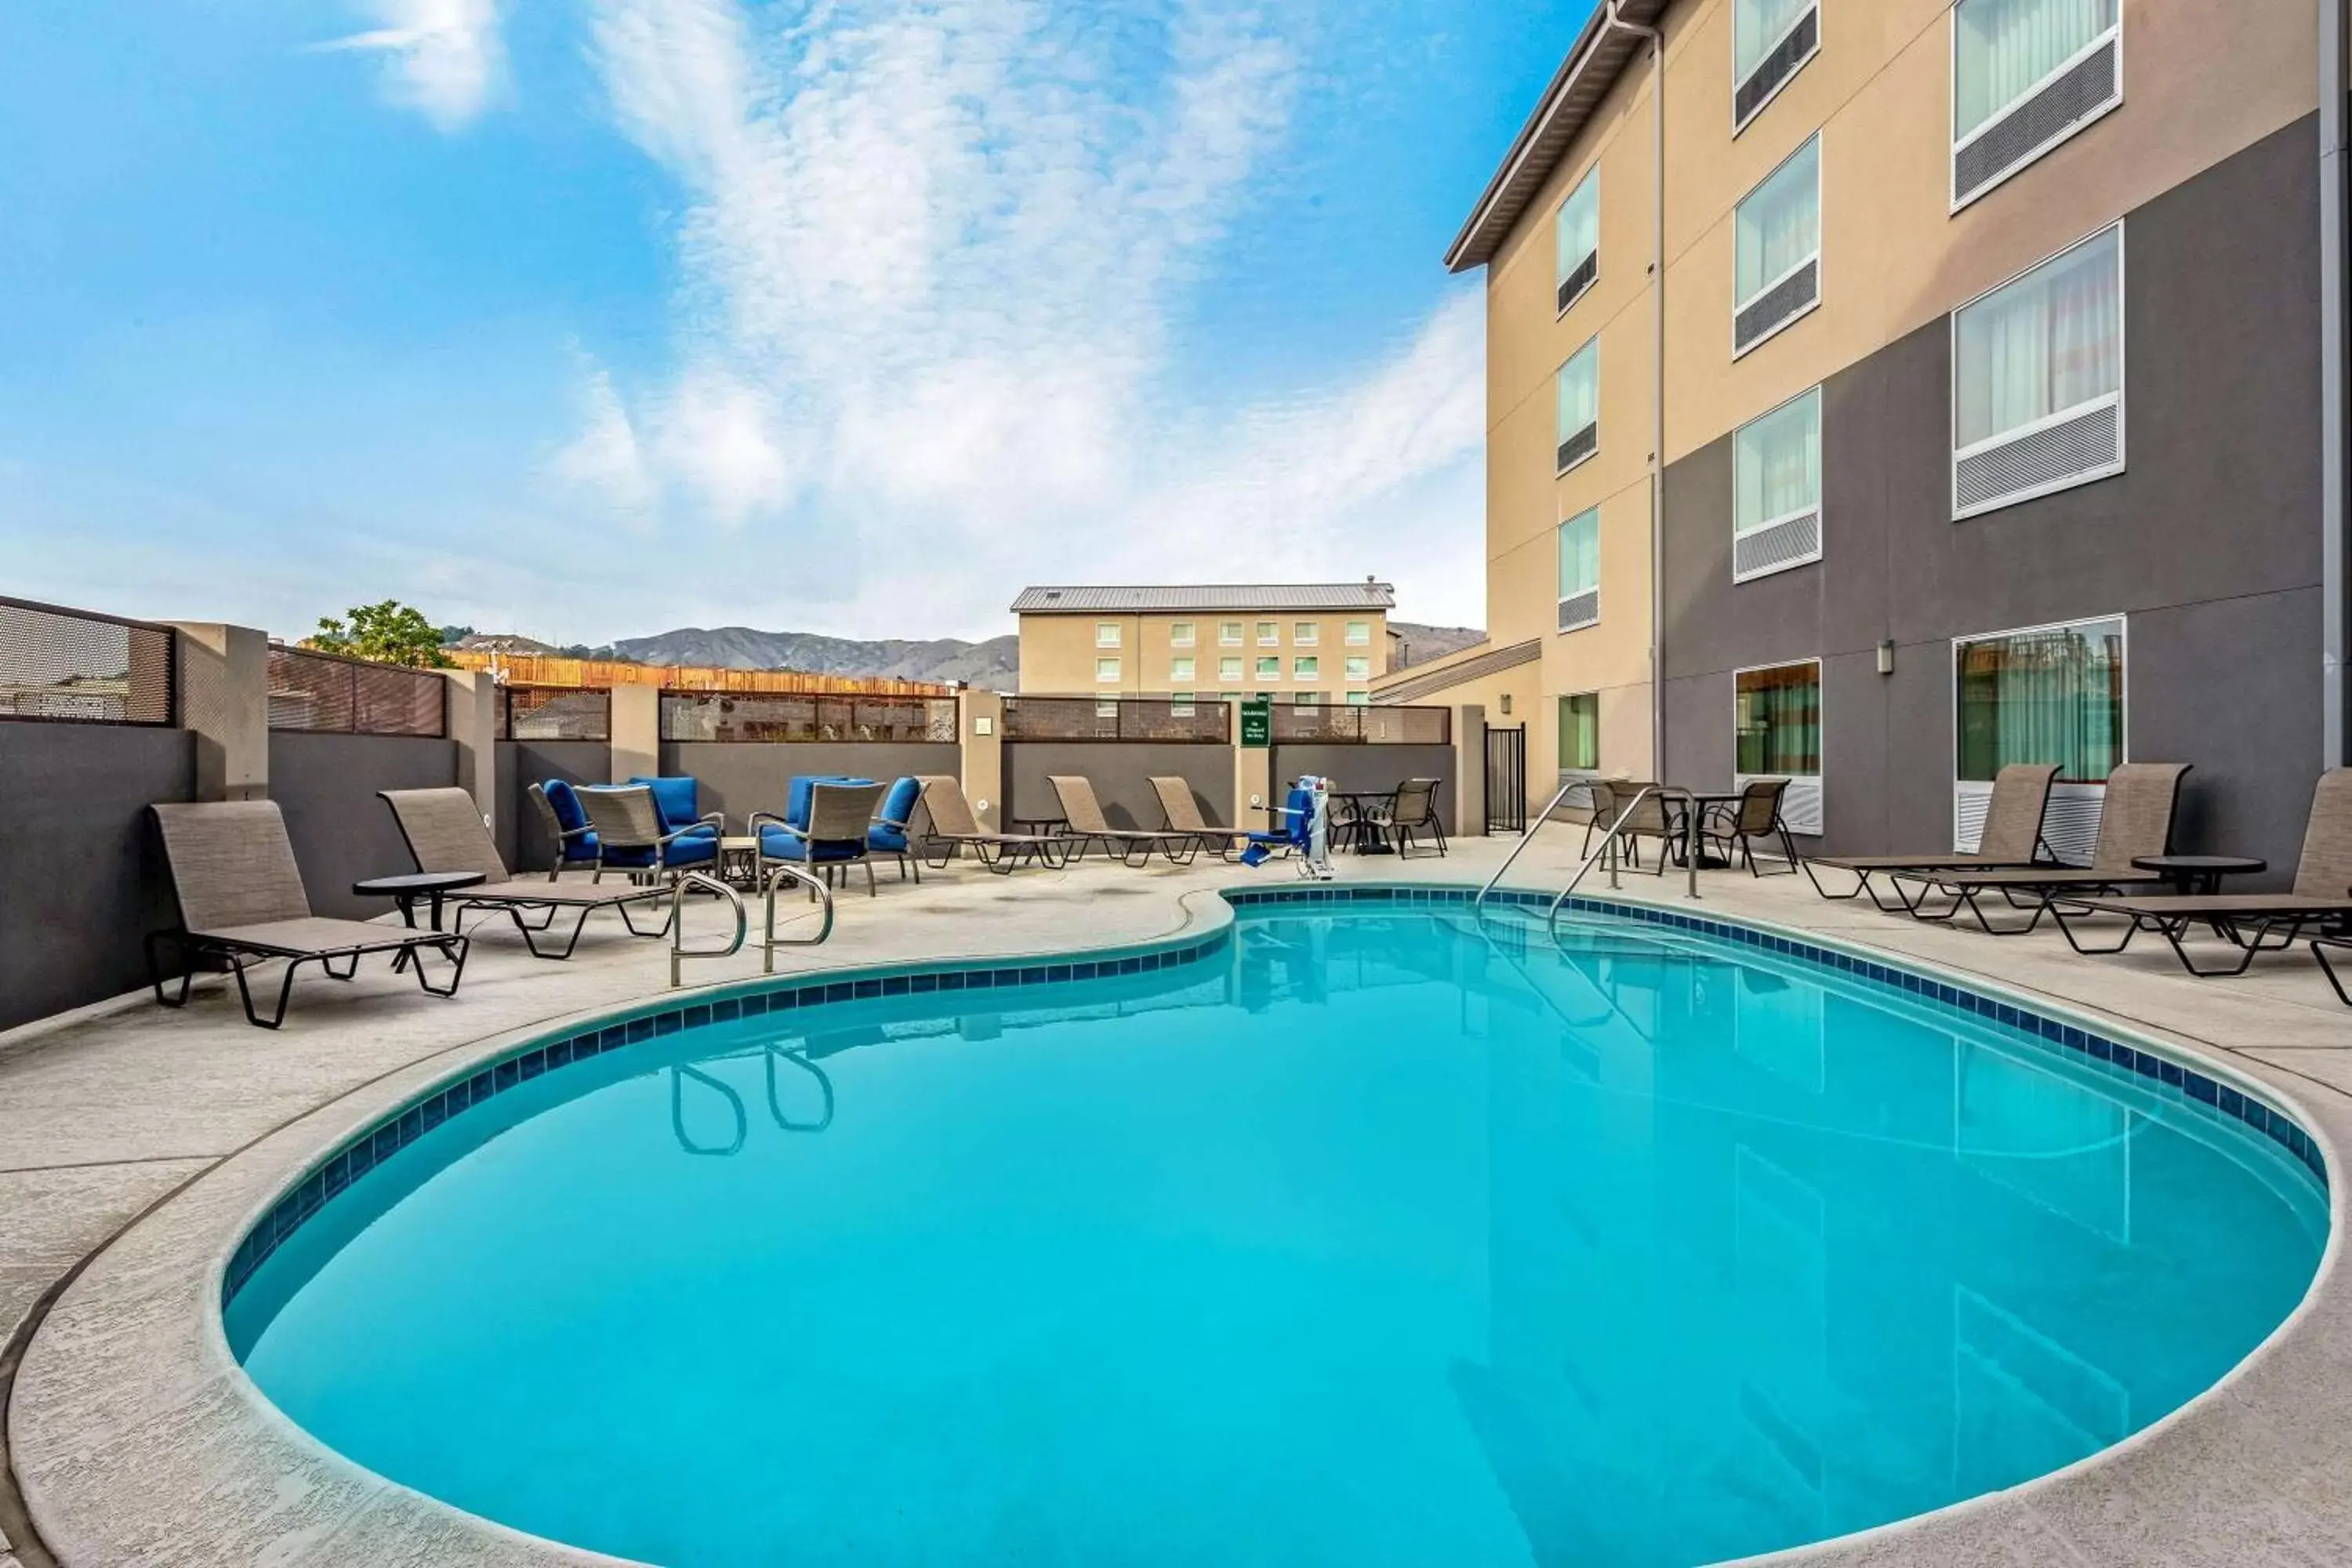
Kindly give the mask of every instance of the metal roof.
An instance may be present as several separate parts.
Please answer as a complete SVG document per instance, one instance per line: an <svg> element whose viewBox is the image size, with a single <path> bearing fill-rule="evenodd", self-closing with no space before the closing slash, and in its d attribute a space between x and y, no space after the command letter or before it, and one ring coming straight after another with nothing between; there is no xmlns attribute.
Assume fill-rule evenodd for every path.
<svg viewBox="0 0 2352 1568"><path fill-rule="evenodd" d="M1417 666L1410 666L1374 684L1374 695L1387 702L1411 702L1450 688L1538 660L1541 656L1541 639L1530 639L1425 671Z"/></svg>
<svg viewBox="0 0 2352 1568"><path fill-rule="evenodd" d="M1606 0L1595 9L1445 255L1448 270L1460 272L1489 262L1591 119L1626 65L1638 55L1646 41L1640 34L1605 26ZM1655 27L1672 0L1618 0L1615 9L1622 22Z"/></svg>
<svg viewBox="0 0 2352 1568"><path fill-rule="evenodd" d="M1389 610L1395 606L1393 585L1369 579L1361 582L1314 584L1071 585L1026 587L1010 606L1014 614L1088 613L1200 613L1262 611Z"/></svg>

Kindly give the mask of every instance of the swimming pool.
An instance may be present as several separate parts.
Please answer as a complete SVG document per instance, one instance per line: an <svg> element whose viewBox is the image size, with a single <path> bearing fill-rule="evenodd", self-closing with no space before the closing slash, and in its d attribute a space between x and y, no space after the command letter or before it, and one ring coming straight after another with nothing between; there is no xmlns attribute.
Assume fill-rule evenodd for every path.
<svg viewBox="0 0 2352 1568"><path fill-rule="evenodd" d="M2211 1385L2289 1314L2313 1279L2328 1224L2320 1157L2298 1127L2233 1087L2135 1048L1888 970L1736 929L1574 914L1554 935L1516 904L1475 919L1459 895L1350 888L1345 900L1239 900L1234 923L1177 945L1068 963L877 973L695 1002L546 1043L443 1089L324 1163L278 1204L231 1262L225 1310L231 1344L264 1394L323 1442L393 1479L530 1533L654 1563L1694 1563L1833 1536L2020 1482L2111 1445Z"/></svg>

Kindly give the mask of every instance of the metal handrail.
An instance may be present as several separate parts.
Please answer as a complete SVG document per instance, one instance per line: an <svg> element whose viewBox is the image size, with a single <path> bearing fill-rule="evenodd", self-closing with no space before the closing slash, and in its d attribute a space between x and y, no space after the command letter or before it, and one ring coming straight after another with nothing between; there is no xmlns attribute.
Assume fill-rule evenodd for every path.
<svg viewBox="0 0 2352 1568"><path fill-rule="evenodd" d="M768 873L763 883L764 932L761 943L764 973L774 973L774 952L780 946L822 944L829 936L835 922L835 902L831 884L803 868L787 863L778 863ZM788 879L799 881L823 900L823 921L814 937L779 939L776 934L776 896L781 886Z"/></svg>
<svg viewBox="0 0 2352 1568"><path fill-rule="evenodd" d="M681 984L681 969L684 959L730 958L740 951L748 935L748 916L740 897L731 887L701 871L688 871L673 883L673 899L670 916L671 942L669 984L674 990ZM721 949L688 949L684 944L683 923L683 904L688 886L699 886L726 900L735 916L735 931L730 943Z"/></svg>
<svg viewBox="0 0 2352 1568"><path fill-rule="evenodd" d="M1619 859L1614 848L1636 808L1654 795L1663 800L1667 795L1683 793L1655 784L1638 791L1603 834L1599 844L1587 853L1572 878L1548 909L1548 919L1553 918L1601 858L1608 857L1612 889L1618 888ZM1530 824L1520 843L1483 886L1474 901L1474 914L1483 908L1483 902L1572 789L1590 786L1591 780L1574 779L1563 784L1538 818ZM1689 898L1698 899L1697 874L1698 864L1696 816L1694 808L1687 826L1685 853Z"/></svg>

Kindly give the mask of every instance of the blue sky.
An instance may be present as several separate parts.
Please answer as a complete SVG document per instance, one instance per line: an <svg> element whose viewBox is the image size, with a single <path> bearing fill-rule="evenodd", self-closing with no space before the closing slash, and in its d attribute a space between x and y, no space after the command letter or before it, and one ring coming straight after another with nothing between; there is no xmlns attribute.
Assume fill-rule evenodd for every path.
<svg viewBox="0 0 2352 1568"><path fill-rule="evenodd" d="M1027 581L1389 577L1409 619L1475 622L1483 615L1481 307L1475 279L1448 279L1438 257L1584 16L1590 1L1053 0L81 0L0 8L0 522L7 592L124 613L236 620L290 636L350 604L394 595L445 620L592 643L692 623L909 637L998 633Z"/></svg>

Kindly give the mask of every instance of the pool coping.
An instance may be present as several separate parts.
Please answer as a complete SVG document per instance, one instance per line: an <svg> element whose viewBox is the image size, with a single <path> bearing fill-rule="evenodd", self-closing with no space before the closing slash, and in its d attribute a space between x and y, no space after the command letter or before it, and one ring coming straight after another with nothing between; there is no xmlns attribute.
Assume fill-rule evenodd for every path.
<svg viewBox="0 0 2352 1568"><path fill-rule="evenodd" d="M232 1273L257 1227L292 1215L272 1246L328 1202L324 1169L342 1150L420 1110L425 1101L505 1063L593 1036L603 1051L604 1031L668 1016L677 1023L623 1036L621 1045L688 1027L686 1014L780 991L826 993L824 1001L898 994L886 983L927 974L1013 972L1025 977L998 989L1076 978L1076 969L1172 953L1188 963L1224 946L1240 911L1265 905L1469 905L1474 889L1454 884L1382 881L1289 889L1196 889L1179 898L1183 921L1167 934L1143 942L976 959L860 964L783 977L726 981L605 1005L463 1043L309 1110L215 1167L178 1194L111 1243L136 1285L187 1284L191 1264L201 1285L199 1332L192 1342L186 1321L127 1313L160 1344L109 1347L114 1374L152 1383L163 1354L184 1397L172 1412L208 1398L206 1437L260 1464L229 1465L206 1489L223 1500L285 1492L290 1465L322 1517L299 1532L309 1543L287 1562L347 1561L361 1542L429 1542L428 1562L611 1563L625 1561L512 1531L365 1470L296 1427L248 1379L228 1349L221 1312ZM2053 1019L2060 1033L2042 1037L2063 1049L2066 1031L2109 1042L2108 1068L2164 1084L2167 1063L2281 1111L2305 1148L2251 1121L2316 1174L2327 1190L2328 1238L2311 1286L2292 1314L2213 1386L2117 1444L2031 1481L1857 1532L1739 1561L1779 1563L1903 1560L1910 1546L2114 1470L2228 1397L2231 1390L2309 1327L2337 1280L2344 1228L2342 1182L2328 1180L2339 1136L2352 1131L2352 1115L2317 1115L2295 1095L2209 1055L2195 1043L1933 963L1754 917L1686 916L1637 898L1579 899L1570 907L1737 940L1906 989L1992 997L1990 1015ZM74 1556L55 1527L74 1501L58 1483L79 1452L34 1465L19 1480L37 1520L65 1558ZM1512 887L1494 895L1512 904L1549 904L1552 894ZM76 1292L103 1297L110 1272L94 1267ZM2131 1062L2119 1069L2112 1052L2118 1037L2130 1043ZM68 1296L81 1318L107 1314ZM174 1427L164 1436L183 1444L200 1435ZM319 1195L304 1209L303 1188L316 1179ZM187 1291L164 1289L184 1308Z"/></svg>

